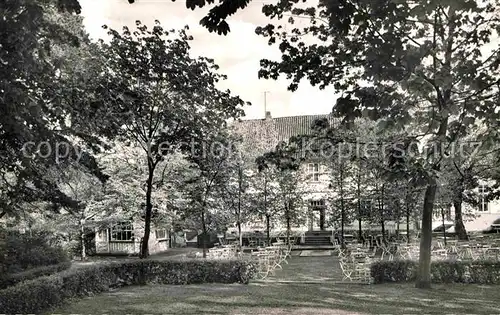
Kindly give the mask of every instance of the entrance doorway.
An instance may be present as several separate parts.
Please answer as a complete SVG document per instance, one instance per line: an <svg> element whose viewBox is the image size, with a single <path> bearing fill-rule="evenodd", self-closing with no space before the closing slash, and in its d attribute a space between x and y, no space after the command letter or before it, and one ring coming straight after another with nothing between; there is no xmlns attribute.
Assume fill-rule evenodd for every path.
<svg viewBox="0 0 500 315"><path fill-rule="evenodd" d="M325 230L326 226L325 212L326 209L324 200L312 200L310 201L309 210L309 231L318 230Z"/></svg>

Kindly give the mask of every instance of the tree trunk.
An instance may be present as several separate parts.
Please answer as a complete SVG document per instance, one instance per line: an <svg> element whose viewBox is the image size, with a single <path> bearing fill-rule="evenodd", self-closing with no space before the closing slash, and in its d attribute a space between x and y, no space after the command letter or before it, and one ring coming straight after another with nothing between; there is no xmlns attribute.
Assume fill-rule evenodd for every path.
<svg viewBox="0 0 500 315"><path fill-rule="evenodd" d="M385 222L382 218L381 225L382 240L385 244L386 241L385 234Z"/></svg>
<svg viewBox="0 0 500 315"><path fill-rule="evenodd" d="M359 242L362 242L362 225L361 206L361 194L360 189L361 191L360 184L361 179L360 172L358 169L357 188L357 198L358 218L358 238Z"/></svg>
<svg viewBox="0 0 500 315"><path fill-rule="evenodd" d="M340 191L341 211L341 235L342 243L344 243L344 235L345 217L345 208L344 201L343 182L344 173L343 175L343 169L341 168L339 173L340 173Z"/></svg>
<svg viewBox="0 0 500 315"><path fill-rule="evenodd" d="M241 167L241 165L238 169L238 207L237 212L238 210L237 217L237 221L239 237L239 251L242 252L242 242L243 240L241 228L241 205L242 185L242 179L243 175Z"/></svg>
<svg viewBox="0 0 500 315"><path fill-rule="evenodd" d="M266 214L266 233L268 247L270 244L270 215L268 214Z"/></svg>
<svg viewBox="0 0 500 315"><path fill-rule="evenodd" d="M441 206L441 216L442 218L443 230L444 244L447 245L446 233L445 224L445 215L444 210Z"/></svg>
<svg viewBox="0 0 500 315"><path fill-rule="evenodd" d="M287 246L290 242L291 222L291 214L290 216L291 206L289 202L285 204L286 218L286 226L287 224L286 234Z"/></svg>
<svg viewBox="0 0 500 315"><path fill-rule="evenodd" d="M410 242L410 208L409 195L407 190L407 194L405 197L406 223L406 230L407 244L411 243Z"/></svg>
<svg viewBox="0 0 500 315"><path fill-rule="evenodd" d="M149 257L149 246L148 246L150 234L151 227L152 207L152 186L153 178L155 167L152 160L148 159L148 174L146 196L146 209L145 213L144 234L142 239L140 257L142 259Z"/></svg>
<svg viewBox="0 0 500 315"><path fill-rule="evenodd" d="M435 113L440 119L439 128L436 134L437 141L435 143L438 151L433 152L434 154L438 153L438 160L433 163L432 171L439 171L441 166L441 159L444 157L443 144L448 143L447 135L449 115L449 105L452 91L451 64L454 41L456 23L450 22L448 25L448 34L447 43L444 52L444 60L442 77L445 78L445 83L442 89L436 88L437 93L436 97L438 112ZM437 184L437 180L432 174L430 180L427 186L425 193L422 217L420 252L418 271L416 286L418 288L431 288L430 275L431 277L431 256L433 207L436 198ZM452 21L455 17L455 9L452 5L449 9L447 20ZM434 26L436 30L438 16L437 12L434 16ZM435 36L434 37L434 45L436 45Z"/></svg>
<svg viewBox="0 0 500 315"><path fill-rule="evenodd" d="M435 179L432 179L431 183L427 187L425 193L422 217L422 223L420 247L420 252L416 288L421 288L425 289L431 287L430 277L431 257L432 231L433 206L435 200L437 185Z"/></svg>
<svg viewBox="0 0 500 315"><path fill-rule="evenodd" d="M468 239L467 232L465 226L463 222L462 207L462 201L460 200L454 200L453 204L455 211L455 216L454 220L455 228L455 232L459 240L466 240Z"/></svg>
<svg viewBox="0 0 500 315"><path fill-rule="evenodd" d="M202 226L202 240L203 254L203 258L206 258L207 256L207 231L205 219L205 208L206 204L204 203L203 202L202 214L201 212Z"/></svg>
<svg viewBox="0 0 500 315"><path fill-rule="evenodd" d="M382 184L381 191L380 205L381 213L381 224L382 240L385 244L386 240L385 233L385 215L384 210L385 212L384 206L385 208L384 200L385 196L384 195L384 190L385 184Z"/></svg>
<svg viewBox="0 0 500 315"><path fill-rule="evenodd" d="M268 247L270 244L270 215L267 210L267 174L265 174L264 177L264 211L266 219L266 233Z"/></svg>
<svg viewBox="0 0 500 315"><path fill-rule="evenodd" d="M86 260L86 255L85 238L85 230L83 222L82 223L83 219L81 222L81 244L82 248L81 253L81 257L82 261Z"/></svg>
<svg viewBox="0 0 500 315"><path fill-rule="evenodd" d="M407 202L406 211L406 232L407 242L409 245L410 241L410 212L408 203Z"/></svg>
<svg viewBox="0 0 500 315"><path fill-rule="evenodd" d="M344 201L342 197L341 202L341 236L342 242L344 239L344 232L345 218Z"/></svg>
<svg viewBox="0 0 500 315"><path fill-rule="evenodd" d="M241 226L241 222L239 221L238 220L237 224L239 239L239 250L241 253L242 249L242 242L243 238Z"/></svg>
<svg viewBox="0 0 500 315"><path fill-rule="evenodd" d="M290 243L291 227L290 220L291 222L290 216L288 216L286 220L287 226L287 230L286 234L287 242L286 242L288 246Z"/></svg>
<svg viewBox="0 0 500 315"><path fill-rule="evenodd" d="M358 238L359 242L362 242L363 241L362 234L362 222L360 217L358 220Z"/></svg>

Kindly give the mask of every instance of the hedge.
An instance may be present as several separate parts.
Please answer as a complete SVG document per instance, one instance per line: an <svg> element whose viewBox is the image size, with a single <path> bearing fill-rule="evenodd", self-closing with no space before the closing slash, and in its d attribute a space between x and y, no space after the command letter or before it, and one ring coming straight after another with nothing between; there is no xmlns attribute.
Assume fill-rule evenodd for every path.
<svg viewBox="0 0 500 315"><path fill-rule="evenodd" d="M230 261L171 261L136 260L84 267L65 271L60 273L23 282L0 291L0 313L11 314L41 313L61 305L68 299L93 295L114 288L128 285L161 284L174 284L178 285L187 284L216 283L240 283L247 284L255 272L254 265L248 262L238 260Z"/></svg>
<svg viewBox="0 0 500 315"><path fill-rule="evenodd" d="M431 281L434 283L465 283L488 284L500 284L500 262L496 261L483 260L473 261L453 261L439 261L431 263ZM382 261L376 262L371 265L371 276L375 284L379 283L396 282L407 282L416 281L418 262L407 260L397 260L395 261Z"/></svg>
<svg viewBox="0 0 500 315"><path fill-rule="evenodd" d="M4 274L13 274L23 272L37 267L54 265L69 261L68 257L62 247L51 244L52 237L49 233L40 231L29 234L21 234L17 231L0 231L0 264L0 268Z"/></svg>
<svg viewBox="0 0 500 315"><path fill-rule="evenodd" d="M63 271L71 267L71 262L67 261L56 265L44 266L36 268L30 269L26 271L14 274L7 274L4 278L0 278L0 289L3 289L21 282L38 278L39 277L51 275L55 273Z"/></svg>

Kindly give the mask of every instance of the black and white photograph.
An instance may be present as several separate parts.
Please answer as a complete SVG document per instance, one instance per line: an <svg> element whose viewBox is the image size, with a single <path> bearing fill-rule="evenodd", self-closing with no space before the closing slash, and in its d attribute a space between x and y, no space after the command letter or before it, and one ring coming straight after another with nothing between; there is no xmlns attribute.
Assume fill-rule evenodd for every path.
<svg viewBox="0 0 500 315"><path fill-rule="evenodd" d="M167 314L224 314L233 315L500 314L500 0L0 0L0 314L162 315Z"/></svg>

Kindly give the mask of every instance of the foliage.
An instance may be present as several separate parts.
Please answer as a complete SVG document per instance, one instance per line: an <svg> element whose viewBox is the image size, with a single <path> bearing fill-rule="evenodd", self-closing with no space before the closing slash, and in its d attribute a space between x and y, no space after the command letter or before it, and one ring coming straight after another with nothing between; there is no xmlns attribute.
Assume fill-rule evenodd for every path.
<svg viewBox="0 0 500 315"><path fill-rule="evenodd" d="M276 197L275 198L276 205L282 210L278 214L282 222L284 221L286 225L287 239L290 237L292 225L298 225L304 222L303 200L304 186L303 184L305 179L301 167L301 159L298 155L298 147L296 143L296 139L290 139L290 142L283 141L278 144L273 151L266 153L257 159L257 164L260 172L267 172L271 171L274 175Z"/></svg>
<svg viewBox="0 0 500 315"><path fill-rule="evenodd" d="M159 284L173 284L178 285L208 283L242 283L247 284L254 274L254 267L251 263L244 261L208 261L204 260L176 261L132 260L69 270L61 273L24 282L0 291L0 309L6 314L22 314L41 313L53 307L61 305L69 299L83 297L103 292L113 288L128 285Z"/></svg>
<svg viewBox="0 0 500 315"><path fill-rule="evenodd" d="M72 163L83 166L102 180L105 180L93 158L82 143L78 143L75 139L86 139L89 129L82 130L76 125L68 127L68 122L86 120L85 113L78 111L79 101L88 96L83 92L85 83L79 81L72 90L59 88L65 85L65 79L73 69L59 67L55 56L60 47L76 46L83 30L83 25L80 19L64 11L79 11L77 7L64 5L62 0L54 1L25 0L21 1L7 0L0 3L0 13L3 18L0 24L0 45L3 49L0 53L0 71L2 75L0 86L2 93L0 123L0 148L3 153L0 162L2 177L0 185L0 217L8 214L15 217L19 215L19 206L25 202L37 202L42 201L54 204L55 211L58 206L76 207L77 203L59 190L56 184L49 180L53 166L62 161L54 149L59 142L69 144L73 147L64 159L63 164ZM51 153L46 147L37 153L37 146L44 142L51 147ZM64 101L71 93L74 101L68 104ZM77 156L76 149L82 154Z"/></svg>
<svg viewBox="0 0 500 315"><path fill-rule="evenodd" d="M197 230L201 230L204 235L208 235L209 232L222 232L226 230L226 226L229 221L229 216L224 199L227 197L220 197L230 189L228 185L231 181L233 173L233 167L238 161L238 157L235 153L232 139L227 129L221 129L218 131L207 130L202 136L203 142L198 145L193 147L190 153L187 157L193 166L193 176L187 180L186 191L187 198L189 201L186 217L191 219L195 225ZM203 255L206 256L206 239L204 236L203 240ZM228 209L239 211L232 206ZM235 169L243 171L240 167Z"/></svg>
<svg viewBox="0 0 500 315"><path fill-rule="evenodd" d="M431 281L435 283L464 283L487 284L500 284L500 262L496 261L479 260L477 261L444 261L432 262L431 267ZM382 261L373 263L371 267L371 275L374 279L375 283L398 282L405 282L414 281L417 277L417 261L397 260L395 261Z"/></svg>
<svg viewBox="0 0 500 315"><path fill-rule="evenodd" d="M320 87L332 86L343 93L334 106L333 113L348 122L356 118L365 117L378 121L382 129L391 128L408 132L407 137L424 145L426 154L418 156L405 155L404 159L415 170L416 180L427 185L423 204L420 272L417 287L430 287L430 259L433 205L436 197L437 181L444 159L448 158L452 144L467 136L474 125L489 130L480 139L488 148L498 141L500 85L500 50L488 45L500 32L500 20L496 11L499 5L498 1L445 1L437 0L421 2L395 1L320 1L318 7L303 8L295 1L282 1L264 6L263 11L267 16L280 20L287 16L289 23L294 23L294 16L310 18L309 26L294 28L289 35L281 26L269 25L256 29L257 33L269 38L269 44L278 43L282 54L281 61L262 60L259 77L277 79L281 73L293 80L289 88L294 91L303 78Z"/></svg>
<svg viewBox="0 0 500 315"><path fill-rule="evenodd" d="M47 276L71 268L71 261L66 261L61 263L53 265L42 266L33 268L22 272L11 274L2 275L3 278L0 278L0 289L3 289L7 287L12 286L18 283L26 281L35 279L43 276Z"/></svg>
<svg viewBox="0 0 500 315"><path fill-rule="evenodd" d="M262 168L261 170L254 173L250 180L251 182L251 201L252 205L251 216L258 220L265 218L266 232L270 238L270 229L274 226L273 222L278 216L282 208L280 195L279 194L280 189L278 183L278 179L281 175L276 166L268 164L266 168Z"/></svg>
<svg viewBox="0 0 500 315"><path fill-rule="evenodd" d="M112 209L107 220L99 219L103 223L108 224L113 221L122 220L124 216L139 220L144 220L144 203L147 189L143 175L148 173L148 164L147 159L140 147L132 144L128 145L122 142L115 142L108 151L104 152L97 157L99 162L103 165L105 172L111 177L104 188L104 199L108 209ZM190 166L184 155L177 151L165 156L163 160L159 162L152 181L153 190L152 197L154 201L153 208L152 222L171 228L176 224L177 213L182 203L182 187L186 173Z"/></svg>
<svg viewBox="0 0 500 315"><path fill-rule="evenodd" d="M194 38L186 33L187 27L177 32L164 30L158 22L151 29L137 21L137 27L134 32L125 27L121 34L113 29L108 32L112 36L111 43L99 42L104 56L104 71L100 76L108 90L106 103L95 113L101 123L115 132L117 139L140 147L147 166L144 206L145 233L141 247L141 258L148 255L148 242L153 211L153 182L160 163L164 161L166 156L179 150L189 154L196 141L200 142L209 130L222 128L228 119L237 117L242 114L241 106L244 102L238 97L232 96L230 91L219 91L215 85L226 77L217 73L218 67L210 58L191 58L189 42Z"/></svg>
<svg viewBox="0 0 500 315"><path fill-rule="evenodd" d="M276 167L270 166L266 168L259 168L259 159L265 154L273 151L278 143L278 135L273 120L267 119L254 124L246 122L237 122L231 127L231 131L237 136L240 137L241 141L236 148L240 153L242 164L247 171L246 176L248 183L247 194L248 210L247 217L254 222L259 222L265 216L267 234L270 236L270 230L272 225L272 221L279 211L281 207L277 203L277 193L276 180L279 173Z"/></svg>
<svg viewBox="0 0 500 315"><path fill-rule="evenodd" d="M67 261L68 259L63 249L57 246L51 246L50 242L51 234L44 232L36 232L29 234L22 234L16 231L2 231L0 246L0 252L2 255L0 259L1 268L4 274L12 274L38 267L58 264Z"/></svg>

